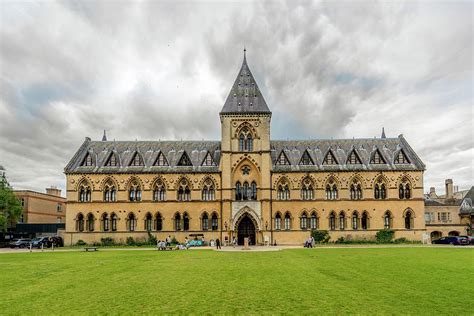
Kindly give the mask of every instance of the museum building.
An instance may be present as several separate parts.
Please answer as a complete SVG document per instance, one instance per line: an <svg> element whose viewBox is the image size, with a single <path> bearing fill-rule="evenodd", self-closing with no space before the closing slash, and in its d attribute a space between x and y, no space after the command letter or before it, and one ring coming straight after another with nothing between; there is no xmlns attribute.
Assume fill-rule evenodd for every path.
<svg viewBox="0 0 474 316"><path fill-rule="evenodd" d="M87 137L65 168L67 183L67 207L65 244L73 244L80 240L90 243L109 237L122 242L128 237L145 238L151 233L161 240L170 235L180 241L191 238L219 239L225 242L235 237L242 243L244 237L249 237L253 244L302 244L313 229L328 230L333 241L340 237L356 239L373 239L377 231L387 228L394 229L396 238L404 237L411 240L420 240L425 230L423 180L424 164L402 135L395 138L388 137L356 139L270 140L270 131L272 114L248 66L244 52L243 63L220 113L221 141L108 141L104 134L102 141L93 141Z"/></svg>

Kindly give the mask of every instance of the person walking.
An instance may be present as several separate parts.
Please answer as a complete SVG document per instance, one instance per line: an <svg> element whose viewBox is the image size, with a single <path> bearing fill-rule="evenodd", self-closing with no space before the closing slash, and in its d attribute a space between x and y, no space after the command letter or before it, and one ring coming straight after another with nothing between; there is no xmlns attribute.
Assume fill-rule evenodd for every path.
<svg viewBox="0 0 474 316"><path fill-rule="evenodd" d="M232 244L235 249L236 244L237 246L237 241L235 237L233 237Z"/></svg>
<svg viewBox="0 0 474 316"><path fill-rule="evenodd" d="M220 241L218 237L216 240L216 249L221 249Z"/></svg>

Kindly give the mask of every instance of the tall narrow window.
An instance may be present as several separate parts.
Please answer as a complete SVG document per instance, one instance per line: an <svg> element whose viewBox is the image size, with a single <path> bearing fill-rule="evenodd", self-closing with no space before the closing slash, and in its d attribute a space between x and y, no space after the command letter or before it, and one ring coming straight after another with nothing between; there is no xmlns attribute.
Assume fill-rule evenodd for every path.
<svg viewBox="0 0 474 316"><path fill-rule="evenodd" d="M247 127L244 127L241 131L239 135L239 151L253 151L253 137L250 131Z"/></svg>
<svg viewBox="0 0 474 316"><path fill-rule="evenodd" d="M329 217L329 226L330 230L335 230L336 228L336 216L334 212L331 212L330 216Z"/></svg>
<svg viewBox="0 0 474 316"><path fill-rule="evenodd" d="M257 200L257 186L255 181L253 181L251 185L251 200Z"/></svg>
<svg viewBox="0 0 474 316"><path fill-rule="evenodd" d="M359 217L357 212L354 212L352 216L352 228L353 230L357 230L359 225L358 226L359 221Z"/></svg>
<svg viewBox="0 0 474 316"><path fill-rule="evenodd" d="M181 229L181 217L179 213L176 213L174 218L174 222L175 226L174 224L175 227L174 227L176 231L180 231Z"/></svg>
<svg viewBox="0 0 474 316"><path fill-rule="evenodd" d="M361 200L362 198L362 191L360 183L356 182L355 182L351 184L350 189L350 199L353 200Z"/></svg>
<svg viewBox="0 0 474 316"><path fill-rule="evenodd" d="M132 201L141 201L141 188L139 182L136 180L132 180L129 187L129 200Z"/></svg>
<svg viewBox="0 0 474 316"><path fill-rule="evenodd" d="M207 179L204 183L203 185L202 192L202 200L206 201L210 201L215 199L215 195L214 184L212 180L211 179Z"/></svg>
<svg viewBox="0 0 474 316"><path fill-rule="evenodd" d="M407 211L405 214L405 229L413 229L413 215L411 211Z"/></svg>
<svg viewBox="0 0 474 316"><path fill-rule="evenodd" d="M314 192L313 185L311 179L307 178L305 179L304 179L302 183L301 196L303 200L313 200L314 196Z"/></svg>
<svg viewBox="0 0 474 316"><path fill-rule="evenodd" d="M410 199L411 197L411 189L410 184L406 178L405 177L399 185L399 199Z"/></svg>
<svg viewBox="0 0 474 316"><path fill-rule="evenodd" d="M211 226L213 227L211 227L213 231L219 230L218 229L218 218L216 213L213 213L211 219Z"/></svg>
<svg viewBox="0 0 474 316"><path fill-rule="evenodd" d="M361 227L363 230L367 230L369 227L369 217L367 212L365 210L362 214L361 221Z"/></svg>
<svg viewBox="0 0 474 316"><path fill-rule="evenodd" d="M81 232L85 231L84 230L84 215L81 213L80 212L77 216L76 223L76 231Z"/></svg>
<svg viewBox="0 0 474 316"><path fill-rule="evenodd" d="M345 216L344 212L341 212L339 216L339 229L341 230L345 230Z"/></svg>
<svg viewBox="0 0 474 316"><path fill-rule="evenodd" d="M333 180L329 180L331 181L326 185L326 199L329 200L337 200L338 198L338 191L336 183L335 184Z"/></svg>
<svg viewBox="0 0 474 316"><path fill-rule="evenodd" d="M285 215L284 222L285 220L285 230L290 230L291 228L291 218L289 213L287 212Z"/></svg>
<svg viewBox="0 0 474 316"><path fill-rule="evenodd" d="M316 213L314 212L312 212L310 222L310 227L313 231L314 230L318 228L318 218Z"/></svg>
<svg viewBox="0 0 474 316"><path fill-rule="evenodd" d="M281 217L280 213L277 213L275 217L275 230L280 230L281 228Z"/></svg>
<svg viewBox="0 0 474 316"><path fill-rule="evenodd" d="M147 213L145 219L145 230L148 231L152 231L153 226L153 222L152 215L149 213Z"/></svg>
<svg viewBox="0 0 474 316"><path fill-rule="evenodd" d="M164 183L160 180L159 180L154 184L153 191L153 200L156 201L164 201L165 199L165 195L166 191Z"/></svg>
<svg viewBox="0 0 474 316"><path fill-rule="evenodd" d="M183 229L184 231L188 231L189 229L189 217L187 213L185 212L183 215Z"/></svg>
<svg viewBox="0 0 474 316"><path fill-rule="evenodd" d="M384 218L384 228L386 229L390 229L392 226L392 219L391 214L388 210L386 213L385 211Z"/></svg>
<svg viewBox="0 0 474 316"><path fill-rule="evenodd" d="M105 232L109 231L109 218L107 213L104 213L102 216L102 230Z"/></svg>
<svg viewBox="0 0 474 316"><path fill-rule="evenodd" d="M136 218L134 214L132 213L131 212L128 216L127 221L128 219L128 230L131 231L135 231L136 229Z"/></svg>
<svg viewBox="0 0 474 316"><path fill-rule="evenodd" d="M104 187L104 201L111 202L116 201L116 188L113 182L109 178L105 184Z"/></svg>
<svg viewBox="0 0 474 316"><path fill-rule="evenodd" d="M236 200L242 200L242 193L241 184L242 183L238 182L236 184L235 196L236 194Z"/></svg>
<svg viewBox="0 0 474 316"><path fill-rule="evenodd" d="M90 184L85 181L83 181L79 186L79 190L78 188L79 194L79 199L77 199L81 202L90 202L91 200L91 188Z"/></svg>
<svg viewBox="0 0 474 316"><path fill-rule="evenodd" d="M277 188L277 196L278 200L288 200L290 199L290 195L289 182L285 179L284 178L279 184Z"/></svg>
<svg viewBox="0 0 474 316"><path fill-rule="evenodd" d="M300 219L300 227L302 230L306 230L307 228L307 215L305 211L301 216Z"/></svg>
<svg viewBox="0 0 474 316"><path fill-rule="evenodd" d="M386 193L386 187L381 178L379 178L375 184L374 187L374 198L377 199L386 199L387 194Z"/></svg>
<svg viewBox="0 0 474 316"><path fill-rule="evenodd" d="M186 179L182 179L180 182L178 190L178 201L190 201L191 199L191 194L189 182Z"/></svg>
<svg viewBox="0 0 474 316"><path fill-rule="evenodd" d="M111 230L113 231L117 231L117 215L114 213L112 213L111 218Z"/></svg>
<svg viewBox="0 0 474 316"><path fill-rule="evenodd" d="M249 200L249 186L248 182L245 181L243 185L243 200Z"/></svg>
<svg viewBox="0 0 474 316"><path fill-rule="evenodd" d="M87 217L87 229L89 232L93 232L94 231L95 219L93 215L94 214L89 213Z"/></svg>
<svg viewBox="0 0 474 316"><path fill-rule="evenodd" d="M155 227L157 231L161 231L163 227L163 221L162 217L160 213L157 213L155 218L156 222Z"/></svg>
<svg viewBox="0 0 474 316"><path fill-rule="evenodd" d="M202 215L201 222L202 230L207 231L208 229L209 220L208 215L209 214L205 213Z"/></svg>

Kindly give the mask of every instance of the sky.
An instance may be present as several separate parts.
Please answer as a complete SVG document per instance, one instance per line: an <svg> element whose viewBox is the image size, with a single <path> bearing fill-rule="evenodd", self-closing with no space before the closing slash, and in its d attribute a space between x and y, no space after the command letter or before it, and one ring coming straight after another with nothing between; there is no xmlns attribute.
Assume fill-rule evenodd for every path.
<svg viewBox="0 0 474 316"><path fill-rule="evenodd" d="M380 137L383 126L388 137L404 136L426 165L425 192L433 185L440 194L444 193L444 180L451 177L460 190L473 186L474 133L473 98L473 2L469 1L214 1L10 1L0 0L0 163L7 171L7 177L14 188L42 191L52 185L65 189L64 168L87 136L100 141L105 128L109 140L220 139L219 113L240 68L245 46L249 66L272 112L272 139L358 138Z"/></svg>

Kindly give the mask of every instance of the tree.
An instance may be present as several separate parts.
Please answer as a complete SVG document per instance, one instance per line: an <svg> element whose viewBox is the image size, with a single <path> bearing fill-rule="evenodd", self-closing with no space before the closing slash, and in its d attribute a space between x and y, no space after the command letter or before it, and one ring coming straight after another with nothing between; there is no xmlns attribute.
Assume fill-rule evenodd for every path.
<svg viewBox="0 0 474 316"><path fill-rule="evenodd" d="M21 216L23 209L20 202L11 189L6 181L0 181L0 231L6 231L7 227L12 225L17 222L18 218Z"/></svg>

